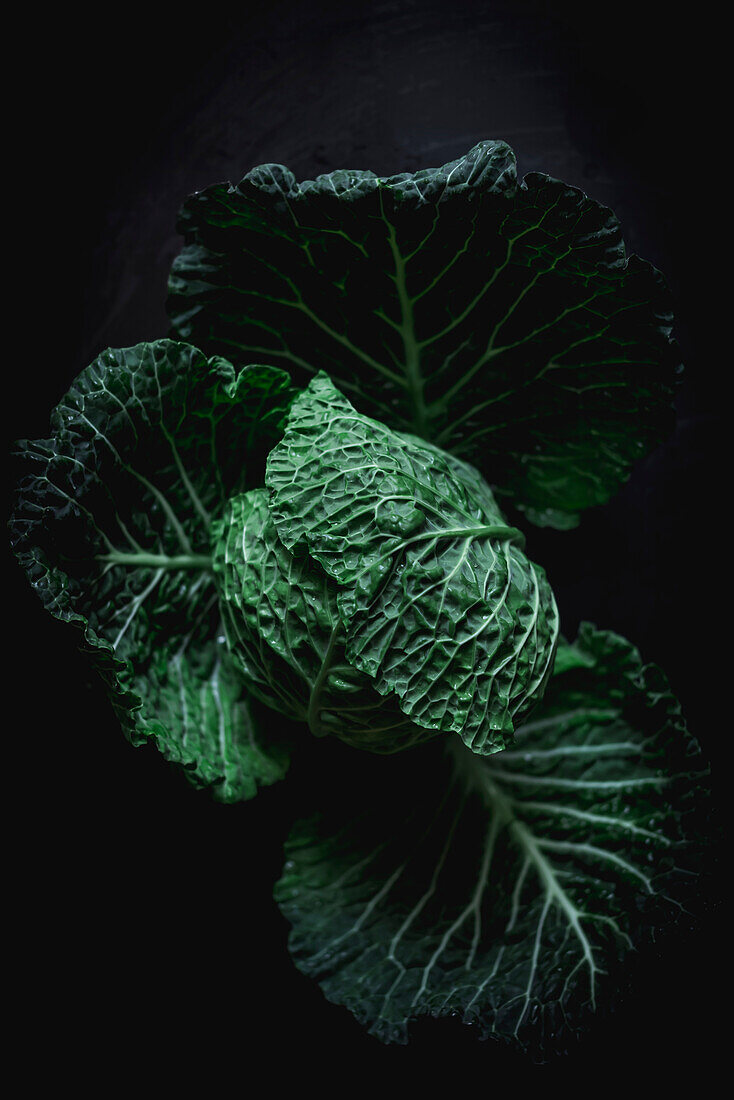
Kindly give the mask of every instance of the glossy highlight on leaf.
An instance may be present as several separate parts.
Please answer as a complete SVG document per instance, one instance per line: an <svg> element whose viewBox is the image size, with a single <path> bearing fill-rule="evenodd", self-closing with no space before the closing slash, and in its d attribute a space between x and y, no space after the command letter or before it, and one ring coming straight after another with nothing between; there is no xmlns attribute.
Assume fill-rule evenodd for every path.
<svg viewBox="0 0 734 1100"><path fill-rule="evenodd" d="M254 359L287 367L300 385L323 369L360 412L450 450L477 466L493 488L542 526L573 527L583 509L605 502L627 478L632 464L664 438L672 423L672 399L678 367L669 297L660 273L636 256L627 256L619 224L613 213L575 188L537 172L517 181L514 153L503 141L483 141L464 156L439 168L381 178L368 171L342 170L299 183L288 169L271 163L254 168L236 185L216 184L188 198L179 221L186 243L171 272L169 306L174 334L242 365Z"/></svg>

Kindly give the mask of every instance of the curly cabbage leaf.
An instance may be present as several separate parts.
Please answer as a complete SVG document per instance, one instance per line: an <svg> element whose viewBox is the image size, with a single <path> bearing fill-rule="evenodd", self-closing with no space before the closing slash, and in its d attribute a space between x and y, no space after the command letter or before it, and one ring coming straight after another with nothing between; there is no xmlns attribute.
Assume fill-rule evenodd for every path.
<svg viewBox="0 0 734 1100"><path fill-rule="evenodd" d="M393 695L379 696L370 677L350 664L345 653L346 632L337 609L337 585L305 556L293 556L278 538L264 490L254 490L231 499L223 516L213 564L219 582L221 610L230 651L252 694L293 720L307 723L314 736L334 734L348 744L378 752L395 752L430 737L431 732L416 726L401 712Z"/></svg>
<svg viewBox="0 0 734 1100"><path fill-rule="evenodd" d="M210 788L216 798L228 802L251 797L259 786L281 778L287 765L286 745L264 738L225 644L211 567L210 524L229 496L261 480L265 455L276 440L294 391L285 372L269 366L250 366L238 372L225 359L210 359L188 345L165 340L104 352L78 377L51 417L51 438L19 443L18 503L11 522L14 550L46 609L57 618L77 626L81 644L104 677L123 730L134 745L152 741L165 757L183 766L193 783Z"/></svg>
<svg viewBox="0 0 734 1100"><path fill-rule="evenodd" d="M575 644L559 646L557 668L534 718L517 730L515 748L484 759L468 752L458 741L427 745L409 755L342 772L340 783L322 794L312 817L298 821L287 842L285 872L276 887L276 899L292 927L289 946L298 969L317 980L329 1001L345 1006L376 1036L386 1042L407 1042L410 1021L422 1016L458 1015L482 1037L494 1037L533 1051L540 1059L561 1051L588 1026L592 1013L630 980L630 951L679 923L688 925L700 901L707 833L704 764L662 673L622 638L583 623Z"/></svg>
<svg viewBox="0 0 734 1100"><path fill-rule="evenodd" d="M340 170L300 184L285 167L269 163L253 169L235 186L219 183L188 198L179 220L186 244L171 268L169 306L173 334L242 364L255 360L287 366L300 385L323 368L360 411L398 430L413 433L476 464L497 493L505 496L534 522L559 527L574 526L582 509L605 502L628 477L632 464L664 438L673 422L671 404L678 364L669 296L659 272L635 255L627 258L619 224L613 213L575 188L537 172L517 181L514 153L503 141L483 141L459 159L441 167L381 178L368 171Z"/></svg>
<svg viewBox="0 0 734 1100"><path fill-rule="evenodd" d="M270 512L278 538L288 552L311 559L307 567L324 573L335 583L335 601L344 634L344 653L349 664L372 679L379 695L396 695L401 712L426 731L456 732L475 753L491 753L506 746L519 717L540 699L551 670L558 631L557 608L543 570L524 556L522 533L505 522L487 486L464 464L357 413L323 373L318 375L291 405L283 438L268 456L266 474ZM233 549L243 559L247 553L234 542Z"/></svg>

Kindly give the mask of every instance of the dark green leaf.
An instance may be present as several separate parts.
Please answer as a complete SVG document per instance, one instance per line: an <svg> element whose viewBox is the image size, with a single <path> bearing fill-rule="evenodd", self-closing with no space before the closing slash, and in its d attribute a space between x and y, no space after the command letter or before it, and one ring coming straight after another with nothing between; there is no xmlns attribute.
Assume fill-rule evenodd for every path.
<svg viewBox="0 0 734 1100"><path fill-rule="evenodd" d="M432 744L340 775L340 784L323 795L317 814L296 824L287 844L285 871L275 895L292 927L290 946L299 969L318 980L328 1000L348 1007L380 1040L406 1042L410 1020L426 1015L458 1015L482 1037L493 1036L530 1048L542 1057L561 1050L635 975L628 952L679 922L688 926L702 894L703 853L706 849L706 770L659 668L643 664L637 651L623 639L585 624L574 646L559 646L560 666L532 720L517 731L516 748L484 759L468 752L457 739L442 745Z"/></svg>
<svg viewBox="0 0 734 1100"><path fill-rule="evenodd" d="M216 796L228 802L253 795L258 783L272 782L284 773L284 750L265 746L255 729L250 703L244 699L223 639L211 566L210 522L221 513L227 497L262 478L264 456L276 440L293 391L287 375L274 367L249 366L238 373L223 359L209 360L195 348L166 340L103 353L78 378L52 415L51 438L20 443L18 504L12 520L13 547L44 605L57 618L75 624L105 679L124 730L135 744L151 738L166 757L183 765L193 782L212 787Z"/></svg>
<svg viewBox="0 0 734 1100"><path fill-rule="evenodd" d="M619 225L612 213L574 188L535 172L518 184L512 150L503 142L485 140L460 159L437 169L381 179L369 172L340 171L301 183L282 165L253 168L236 187L219 184L193 195L183 208L180 226L187 242L171 273L169 307L175 334L244 364L254 359L287 365L301 383L323 368L360 411L402 431L413 432L475 463L494 487L540 524L571 527L582 509L605 502L627 477L632 464L660 441L668 430L677 361L668 296L659 273L639 257L626 258Z"/></svg>

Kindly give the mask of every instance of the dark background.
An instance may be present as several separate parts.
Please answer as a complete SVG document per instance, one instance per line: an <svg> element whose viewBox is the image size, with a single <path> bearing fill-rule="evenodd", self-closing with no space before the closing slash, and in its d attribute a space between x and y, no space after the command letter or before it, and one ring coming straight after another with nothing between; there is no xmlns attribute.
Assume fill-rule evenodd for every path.
<svg viewBox="0 0 734 1100"><path fill-rule="evenodd" d="M167 26L125 6L98 24L58 17L15 43L33 76L16 97L17 161L5 209L9 273L20 290L18 311L5 318L19 345L4 380L10 439L46 435L50 411L76 375L100 350L166 335L165 292L168 268L181 243L174 225L184 195L268 161L286 163L300 179L341 167L370 168L381 174L440 165L484 138L504 138L515 148L521 173L538 169L578 186L618 212L629 248L665 271L676 302L677 333L686 367L673 438L641 463L615 501L586 515L576 532L529 531L528 553L545 565L570 636L581 617L625 634L665 669L713 766L716 791L730 713L717 622L727 614L727 570L716 534L724 493L721 337L713 321L712 258L719 249L715 190L719 99L716 27L704 10L671 16L655 5L381 2L367 4L270 2L229 18L210 5ZM135 1071L144 1054L156 1052L155 1073L196 1075L213 1090L229 1078L246 1085L259 1066L283 1086L292 1073L308 1084L331 1079L335 1050L346 1057L345 1092L368 1072L397 1085L396 1071L418 1088L454 1066L454 1088L509 1079L531 1086L539 1073L571 1085L624 1078L640 1067L660 1083L688 1070L708 1073L719 1044L715 921L700 934L634 960L636 993L565 1059L539 1070L496 1044L480 1044L454 1020L420 1023L409 1048L384 1047L368 1037L345 1010L327 1005L315 984L297 974L286 953L287 927L270 899L294 797L285 786L264 791L249 805L219 808L148 749L133 750L120 735L102 690L74 649L68 630L45 616L15 564L8 565L14 620L7 634L16 659L6 691L17 705L6 734L20 756L7 786L21 800L12 818L10 855L21 873L10 907L25 934L16 951L21 973L17 1017L59 1073L79 1077L97 1057L112 1076Z"/></svg>

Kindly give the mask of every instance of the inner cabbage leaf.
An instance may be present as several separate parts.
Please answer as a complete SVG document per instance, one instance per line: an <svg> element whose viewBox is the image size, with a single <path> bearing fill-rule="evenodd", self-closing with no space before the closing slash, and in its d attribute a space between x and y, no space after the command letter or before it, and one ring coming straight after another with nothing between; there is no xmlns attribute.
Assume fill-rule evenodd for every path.
<svg viewBox="0 0 734 1100"><path fill-rule="evenodd" d="M215 550L214 566L219 586L222 616L230 652L251 693L292 720L307 723L314 736L333 734L352 746L387 753L402 750L430 737L434 732L414 725L401 711L393 695L379 696L370 677L350 664L345 654L346 630L337 610L337 585L305 555L293 556L279 539L269 510L267 491L260 489L230 499L225 512Z"/></svg>
<svg viewBox="0 0 734 1100"><path fill-rule="evenodd" d="M270 511L278 537L290 554L306 556L335 583L337 611L344 626L346 661L372 679L379 695L396 695L402 713L423 729L458 734L475 753L492 753L506 746L518 721L541 697L551 669L558 633L558 612L544 571L525 557L523 533L506 523L489 489L465 463L358 413L322 372L291 404L283 438L268 456L265 481L270 493Z"/></svg>

